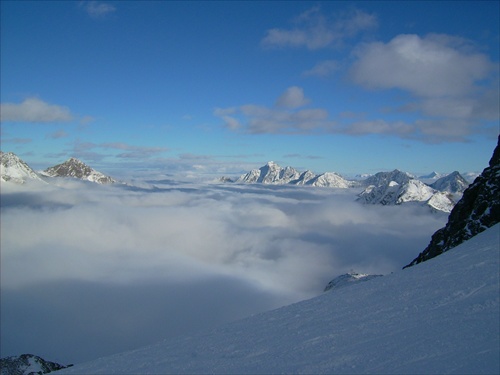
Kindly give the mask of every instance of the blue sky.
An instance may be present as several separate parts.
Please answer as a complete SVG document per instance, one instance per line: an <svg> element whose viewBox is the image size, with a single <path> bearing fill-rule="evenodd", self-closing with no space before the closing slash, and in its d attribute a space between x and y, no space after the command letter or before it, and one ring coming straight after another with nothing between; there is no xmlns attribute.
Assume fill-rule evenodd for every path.
<svg viewBox="0 0 500 375"><path fill-rule="evenodd" d="M486 166L494 148L499 130L499 2L340 2L142 2L1 1L1 150L14 152L35 168L45 168L75 156L104 172L133 175L144 170L187 175L212 175L237 174L259 166L270 160L304 170L339 172L345 174L370 173L397 168L414 173L480 171Z"/></svg>

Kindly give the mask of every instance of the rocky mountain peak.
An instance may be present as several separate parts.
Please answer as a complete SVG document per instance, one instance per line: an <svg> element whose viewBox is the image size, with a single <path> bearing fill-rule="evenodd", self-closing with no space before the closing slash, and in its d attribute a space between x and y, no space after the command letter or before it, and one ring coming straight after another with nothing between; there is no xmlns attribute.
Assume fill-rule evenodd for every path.
<svg viewBox="0 0 500 375"><path fill-rule="evenodd" d="M116 182L115 180L110 177L103 174L95 170L77 158L71 157L65 162L46 169L43 173L45 176L54 177L70 177L89 181L94 182L101 184L108 184Z"/></svg>
<svg viewBox="0 0 500 375"><path fill-rule="evenodd" d="M409 264L403 268L412 266L432 258L458 245L499 222L500 222L500 136L499 136L498 143L490 160L489 165L464 192L462 198L455 206L451 212L446 226L434 233L429 244L426 249L422 252Z"/></svg>

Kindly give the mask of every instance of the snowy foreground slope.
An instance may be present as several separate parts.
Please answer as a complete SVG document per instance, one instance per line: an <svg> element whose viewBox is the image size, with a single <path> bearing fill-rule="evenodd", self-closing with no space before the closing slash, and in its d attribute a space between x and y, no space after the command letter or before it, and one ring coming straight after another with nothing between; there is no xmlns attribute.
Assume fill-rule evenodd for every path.
<svg viewBox="0 0 500 375"><path fill-rule="evenodd" d="M500 223L444 254L405 270L326 293L318 297L231 323L212 331L166 341L151 346L78 365L57 372L61 374L229 373L464 373L500 373L499 318L499 255Z"/></svg>

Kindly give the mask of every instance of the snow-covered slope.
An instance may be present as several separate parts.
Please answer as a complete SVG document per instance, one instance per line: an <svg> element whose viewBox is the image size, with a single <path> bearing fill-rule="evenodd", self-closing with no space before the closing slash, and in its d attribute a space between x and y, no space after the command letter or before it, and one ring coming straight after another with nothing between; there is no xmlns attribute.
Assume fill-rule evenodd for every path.
<svg viewBox="0 0 500 375"><path fill-rule="evenodd" d="M48 373L68 367L57 363L48 361L38 356L30 354L21 354L23 355L3 358L0 361L0 375L39 375Z"/></svg>
<svg viewBox="0 0 500 375"><path fill-rule="evenodd" d="M330 172L326 172L311 179L307 183L308 185L320 187L329 187L344 188L348 188L358 185L355 182L346 180L341 176L339 174Z"/></svg>
<svg viewBox="0 0 500 375"><path fill-rule="evenodd" d="M456 194L462 194L469 185L469 184L465 179L458 171L455 171L450 174L446 176L440 178L430 185L433 188L440 191L445 192Z"/></svg>
<svg viewBox="0 0 500 375"><path fill-rule="evenodd" d="M49 168L42 172L42 175L50 177L70 177L93 182L101 184L108 184L116 182L115 180L108 176L104 175L104 174L93 169L81 161L75 158L71 158L63 163Z"/></svg>
<svg viewBox="0 0 500 375"><path fill-rule="evenodd" d="M59 374L231 373L356 373L413 374L460 373L465 374L500 373L499 318L500 311L499 270L499 243L500 223L439 257L405 270L323 294L318 297L231 323L212 331L169 340L144 348L103 358L62 370Z"/></svg>
<svg viewBox="0 0 500 375"><path fill-rule="evenodd" d="M254 169L238 178L237 183L252 183L275 184L309 185L320 187L330 187L347 188L357 186L358 182L349 181L336 173L329 172L317 175L308 170L302 173L289 166L283 168L276 163L271 161L264 166L258 169Z"/></svg>
<svg viewBox="0 0 500 375"><path fill-rule="evenodd" d="M381 172L366 179L363 184L367 186L358 196L358 201L368 204L397 205L410 202L419 202L427 205L437 210L445 212L450 212L454 206L454 201L446 194L430 187L421 181L412 177L408 174L397 170L390 172Z"/></svg>
<svg viewBox="0 0 500 375"><path fill-rule="evenodd" d="M29 180L43 181L34 170L30 167L22 160L18 156L11 152L3 153L5 152L0 151L0 180L3 182L12 182L18 184L23 184Z"/></svg>

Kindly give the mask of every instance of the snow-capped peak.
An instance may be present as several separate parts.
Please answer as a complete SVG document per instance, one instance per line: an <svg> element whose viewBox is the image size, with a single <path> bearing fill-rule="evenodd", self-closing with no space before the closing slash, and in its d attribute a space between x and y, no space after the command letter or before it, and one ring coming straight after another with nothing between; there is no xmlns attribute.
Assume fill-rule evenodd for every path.
<svg viewBox="0 0 500 375"><path fill-rule="evenodd" d="M5 182L9 181L18 184L23 184L29 180L35 180L43 182L43 180L39 177L37 173L15 154L11 152L3 153L5 152L0 151L0 177L1 181Z"/></svg>
<svg viewBox="0 0 500 375"><path fill-rule="evenodd" d="M453 200L446 194L438 191L405 173L398 170L390 172L380 172L364 181L368 186L358 196L358 200L364 203L370 204L397 205L409 202L420 202L429 206L434 209L445 212L450 212L454 205Z"/></svg>
<svg viewBox="0 0 500 375"><path fill-rule="evenodd" d="M254 169L239 178L236 182L239 183L252 183L275 184L309 185L313 186L347 188L357 185L356 182L345 180L343 177L336 173L328 172L318 175L308 170L302 173L291 167L283 167L272 161L271 161L259 169Z"/></svg>
<svg viewBox="0 0 500 375"><path fill-rule="evenodd" d="M432 187L437 190L445 192L462 194L469 185L469 184L465 179L458 171L454 171L448 175L440 178L430 185Z"/></svg>

